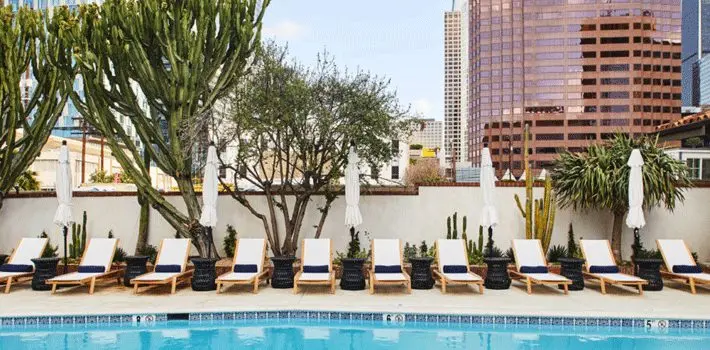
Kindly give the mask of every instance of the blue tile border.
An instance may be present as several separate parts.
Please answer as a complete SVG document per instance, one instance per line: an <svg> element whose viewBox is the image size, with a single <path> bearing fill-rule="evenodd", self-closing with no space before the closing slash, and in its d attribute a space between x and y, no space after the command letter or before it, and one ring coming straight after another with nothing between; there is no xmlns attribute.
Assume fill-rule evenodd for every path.
<svg viewBox="0 0 710 350"><path fill-rule="evenodd" d="M512 315L478 315L382 312L359 312L296 310L271 310L267 311L208 312L188 313L188 322L205 322L283 320L322 320L341 323L381 323L385 314L402 314L406 324L439 324L454 327L469 325L534 326L557 326L613 329L618 328L645 328L645 319L613 317L530 316ZM68 315L5 317L0 317L0 329L50 327L54 325L80 325L86 327L94 327L100 325L134 325L133 320L134 316L154 316L157 323L168 321L168 313L140 314ZM686 319L662 319L668 321L668 329L690 329L703 330L710 329L710 320Z"/></svg>

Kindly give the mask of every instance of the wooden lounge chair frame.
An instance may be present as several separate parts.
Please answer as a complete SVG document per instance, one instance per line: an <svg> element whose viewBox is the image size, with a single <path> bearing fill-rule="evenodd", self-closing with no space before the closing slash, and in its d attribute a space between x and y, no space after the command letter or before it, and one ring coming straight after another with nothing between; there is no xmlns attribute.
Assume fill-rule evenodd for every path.
<svg viewBox="0 0 710 350"><path fill-rule="evenodd" d="M241 280L221 280L221 278L232 273L233 269L237 262L237 256L240 239L235 243L234 256L230 271L218 277L216 281L216 293L220 294L223 287L228 287L234 285L248 285L253 284L253 289L252 291L255 295L258 291L258 287L261 281L268 280L263 277L268 276L267 261L268 263L267 250L267 245L266 240L263 240L263 252L261 272L249 279Z"/></svg>
<svg viewBox="0 0 710 350"><path fill-rule="evenodd" d="M112 263L111 263L108 271L100 275L82 278L83 279L71 280L63 280L65 281L57 280L55 281L49 280L44 283L52 285L51 294L56 294L57 285L72 285L76 286L89 285L89 294L93 296L97 280L105 280L110 277L115 276L119 285L121 284L121 277L124 270L122 269L111 270ZM120 239L116 239L114 245L110 260L112 262ZM81 261L83 261L92 241L91 239L83 251Z"/></svg>
<svg viewBox="0 0 710 350"><path fill-rule="evenodd" d="M689 286L692 294L697 294L696 285L710 285L710 280L701 279L697 279L691 276L679 274L672 272L672 267L668 265L668 261L659 241L660 240L656 240L657 245L660 252L663 258L666 270L660 270L662 277L680 282ZM691 261L694 261L691 252L688 247L684 240L683 243L688 254L691 258Z"/></svg>
<svg viewBox="0 0 710 350"><path fill-rule="evenodd" d="M479 280L468 281L464 280L459 281L457 280L452 280L447 277L437 269L433 269L433 273L435 278L439 280L441 286L441 290L442 294L446 294L447 290L447 285L467 285L478 286L479 291L480 295L484 293L484 280L479 276L475 273L471 272L469 263L466 261L467 274L479 277ZM435 256L438 268L444 269L440 261L440 248L438 244L439 240L435 240ZM457 240L460 241L464 250L464 256L468 258L468 253L466 245L463 240Z"/></svg>
<svg viewBox="0 0 710 350"><path fill-rule="evenodd" d="M147 290L162 285L171 284L171 294L175 294L176 292L177 285L191 280L194 270L187 270L187 264L189 256L190 247L190 243L188 243L185 255L185 258L182 264L182 272L178 275L160 280L154 280L140 281L135 279L141 277L138 276L130 281L134 287L134 294L139 294L139 285L145 285L149 287L144 290ZM160 244L158 255L156 258L156 265L159 260L162 251L164 240Z"/></svg>
<svg viewBox="0 0 710 350"><path fill-rule="evenodd" d="M585 271L583 271L583 276L588 279L595 279L600 281L601 294L606 294L606 284L622 286L633 286L638 289L639 295L643 295L643 286L648 284L648 281L620 281L607 278L603 277L603 274L597 274L589 272L591 266L587 257L585 249L582 249L583 257L585 261ZM607 239L606 242L611 259L614 265L618 266L615 260L610 244Z"/></svg>
<svg viewBox="0 0 710 350"><path fill-rule="evenodd" d="M405 279L404 280L388 281L378 281L375 277L375 240L373 239L371 243L371 269L369 272L370 294L374 294L376 285L400 285L404 284L407 290L407 294L411 294L411 278L404 269L403 256L403 252L402 247L401 240L398 239L399 243L399 252L401 272Z"/></svg>
<svg viewBox="0 0 710 350"><path fill-rule="evenodd" d="M330 286L330 293L333 294L335 293L336 282L335 273L332 266L333 256L332 240L330 240L329 245L329 278L326 280L315 280L299 281L300 276L303 274L304 264L306 253L306 245L305 243L306 239L302 240L301 262L300 271L296 275L294 279L293 291L294 295L298 293L298 285L326 285Z"/></svg>
<svg viewBox="0 0 710 350"><path fill-rule="evenodd" d="M32 280L35 271L33 266L33 271L22 274L17 274L17 275L0 278L0 283L6 283L4 293L7 294L9 293L12 285ZM7 260L9 264L13 259L17 251L17 248L19 248L19 243L18 246ZM48 238L42 247L41 252L44 252L48 243Z"/></svg>
<svg viewBox="0 0 710 350"><path fill-rule="evenodd" d="M527 294L532 295L532 284L543 285L562 285L565 295L569 295L569 285L573 283L571 280L563 281L559 281L541 280L533 277L528 274L526 274L519 272L520 268L520 260L518 257L517 249L513 248L513 253L515 258L516 266L516 270L509 270L512 278L521 281L526 284ZM549 265L543 253L542 256L543 266L547 266L549 270ZM536 240L538 244L540 250L538 251L543 252L542 248L540 240ZM515 246L511 241L511 246L515 248Z"/></svg>

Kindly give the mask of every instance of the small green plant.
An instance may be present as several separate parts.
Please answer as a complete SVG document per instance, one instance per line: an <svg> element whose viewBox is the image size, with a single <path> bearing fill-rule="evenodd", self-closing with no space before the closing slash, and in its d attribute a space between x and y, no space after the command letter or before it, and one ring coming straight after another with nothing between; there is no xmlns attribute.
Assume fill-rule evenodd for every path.
<svg viewBox="0 0 710 350"><path fill-rule="evenodd" d="M430 250L426 242L426 241L423 240L420 245L419 248L419 257L427 257L431 256L429 254Z"/></svg>
<svg viewBox="0 0 710 350"><path fill-rule="evenodd" d="M407 262L412 258L413 258L417 257L417 248L415 245L411 245L409 242L406 242L403 250L404 260L406 262Z"/></svg>
<svg viewBox="0 0 710 350"><path fill-rule="evenodd" d="M574 235L573 226L571 222L569 225L568 235L567 250L567 257L570 258L581 258L582 256L581 248L580 247L576 242Z"/></svg>
<svg viewBox="0 0 710 350"><path fill-rule="evenodd" d="M548 263L558 263L560 258L566 257L568 254L567 248L565 246L559 245L552 245L548 251L548 253L547 257Z"/></svg>
<svg viewBox="0 0 710 350"><path fill-rule="evenodd" d="M237 239L237 233L232 225L227 225L227 233L223 241L223 246L225 253L227 257L234 257L236 241Z"/></svg>
<svg viewBox="0 0 710 350"><path fill-rule="evenodd" d="M355 232L353 228L350 231L350 236L351 238L348 244L348 251L344 253L342 252L336 252L336 257L334 261L336 264L340 264L342 261L342 259L367 259L370 255L370 250L368 249L361 248L360 231ZM369 241L369 234L366 230L363 234Z"/></svg>
<svg viewBox="0 0 710 350"><path fill-rule="evenodd" d="M478 241L477 243L472 240L468 240L467 234L464 232L461 238L465 241L467 251L469 264L476 265L482 265L484 256L483 254L484 250L483 237L483 227L479 225L479 230ZM466 222L464 219L464 223Z"/></svg>
<svg viewBox="0 0 710 350"><path fill-rule="evenodd" d="M148 256L151 263L154 264L156 260L158 251L156 247L152 245L146 245L141 249L137 250L137 254L141 256Z"/></svg>
<svg viewBox="0 0 710 350"><path fill-rule="evenodd" d="M114 254L113 263L120 263L125 262L125 257L126 259L127 254L123 248L119 247L118 246ZM108 234L108 238L110 239L114 238L114 236L112 230L109 230Z"/></svg>
<svg viewBox="0 0 710 350"><path fill-rule="evenodd" d="M505 252L504 257L510 259L511 263L515 263L515 256L513 248L511 247Z"/></svg>
<svg viewBox="0 0 710 350"><path fill-rule="evenodd" d="M39 238L46 238L48 239L46 247L41 257L44 258L54 258L58 256L58 252L59 248L58 246L52 246L51 241L45 231L43 231L39 236Z"/></svg>
<svg viewBox="0 0 710 350"><path fill-rule="evenodd" d="M72 223L72 242L69 246L69 257L73 259L77 259L81 257L84 251L87 237L86 229L87 221L87 212L83 211L82 224Z"/></svg>

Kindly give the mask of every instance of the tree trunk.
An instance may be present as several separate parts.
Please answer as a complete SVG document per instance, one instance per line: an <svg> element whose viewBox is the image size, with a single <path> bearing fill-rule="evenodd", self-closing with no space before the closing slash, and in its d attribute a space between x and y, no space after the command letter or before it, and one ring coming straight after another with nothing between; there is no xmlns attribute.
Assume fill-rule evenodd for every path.
<svg viewBox="0 0 710 350"><path fill-rule="evenodd" d="M622 234L624 219L625 212L614 212L613 226L611 240L611 245L613 253L617 263L621 263L621 246Z"/></svg>
<svg viewBox="0 0 710 350"><path fill-rule="evenodd" d="M135 250L135 254L139 254L148 245L149 229L150 208L150 204L147 198L145 197L139 192L138 197L138 201L140 205L140 216L139 223L138 236Z"/></svg>

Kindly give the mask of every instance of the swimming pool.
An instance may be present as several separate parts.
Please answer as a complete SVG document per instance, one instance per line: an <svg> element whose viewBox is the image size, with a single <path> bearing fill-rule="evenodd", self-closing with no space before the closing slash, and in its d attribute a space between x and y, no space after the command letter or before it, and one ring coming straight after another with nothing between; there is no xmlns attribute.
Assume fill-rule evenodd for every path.
<svg viewBox="0 0 710 350"><path fill-rule="evenodd" d="M148 325L140 325L128 323L122 325L92 324L56 325L52 326L40 325L17 327L5 327L0 330L0 349L64 349L68 350L91 349L313 349L487 349L505 350L512 349L628 349L643 350L647 349L682 350L707 348L710 343L710 331L703 329L679 329L649 330L638 328L602 326L578 327L532 325L460 324L420 323L395 326L386 326L379 322L348 322L302 319L270 320L227 320L202 322L176 321L158 322Z"/></svg>

